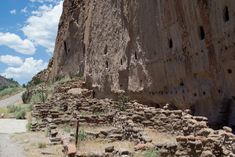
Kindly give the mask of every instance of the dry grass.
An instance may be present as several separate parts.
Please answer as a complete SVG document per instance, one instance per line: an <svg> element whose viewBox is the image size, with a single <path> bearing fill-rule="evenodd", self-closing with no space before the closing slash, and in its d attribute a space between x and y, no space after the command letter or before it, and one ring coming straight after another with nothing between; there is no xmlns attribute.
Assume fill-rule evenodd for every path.
<svg viewBox="0 0 235 157"><path fill-rule="evenodd" d="M17 141L24 149L26 153L27 157L41 157L46 155L41 154L44 153L48 153L46 156L49 157L62 157L63 155L62 150L62 146L60 145L48 145L49 141L44 132L35 132L37 133L31 132L26 132L28 133L16 134L12 136L13 140ZM42 144L44 145L41 147L38 146ZM45 146L46 144L46 148Z"/></svg>

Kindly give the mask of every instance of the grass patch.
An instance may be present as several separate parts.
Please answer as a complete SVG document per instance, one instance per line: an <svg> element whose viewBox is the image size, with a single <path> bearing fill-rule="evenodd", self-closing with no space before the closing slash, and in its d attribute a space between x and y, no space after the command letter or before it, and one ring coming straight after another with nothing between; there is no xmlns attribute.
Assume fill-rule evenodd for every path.
<svg viewBox="0 0 235 157"><path fill-rule="evenodd" d="M67 75L68 76L57 76L56 78L56 82L54 83L58 83L56 84L61 83L67 82L71 80L71 77Z"/></svg>
<svg viewBox="0 0 235 157"><path fill-rule="evenodd" d="M147 150L146 150L144 154L144 157L160 157L160 154L156 149L152 148Z"/></svg>
<svg viewBox="0 0 235 157"><path fill-rule="evenodd" d="M34 94L31 99L31 102L34 103L39 103L43 102L43 103L47 100L47 96L46 92L39 92L35 94Z"/></svg>
<svg viewBox="0 0 235 157"><path fill-rule="evenodd" d="M23 88L19 86L11 86L13 87L8 87L0 90L0 99L4 98L8 96L10 96L17 93L24 90L23 89Z"/></svg>
<svg viewBox="0 0 235 157"><path fill-rule="evenodd" d="M7 109L8 109L8 113L13 113L16 119L25 119L26 113L26 109L20 105L17 106L13 105L12 106L8 106Z"/></svg>
<svg viewBox="0 0 235 157"><path fill-rule="evenodd" d="M3 114L4 114L4 117L9 117L8 111L6 107L0 107L0 115Z"/></svg>
<svg viewBox="0 0 235 157"><path fill-rule="evenodd" d="M0 114L4 114L4 118L10 118L15 117L17 119L26 119L26 116L27 118L29 114L28 114L32 109L32 105L30 104L23 104L19 105L13 105L5 107L0 107Z"/></svg>
<svg viewBox="0 0 235 157"><path fill-rule="evenodd" d="M32 105L30 104L27 104L23 105L15 105L9 106L5 109L7 109L7 113L12 114L13 114L16 119L26 119L26 115L28 111L29 113L32 109Z"/></svg>

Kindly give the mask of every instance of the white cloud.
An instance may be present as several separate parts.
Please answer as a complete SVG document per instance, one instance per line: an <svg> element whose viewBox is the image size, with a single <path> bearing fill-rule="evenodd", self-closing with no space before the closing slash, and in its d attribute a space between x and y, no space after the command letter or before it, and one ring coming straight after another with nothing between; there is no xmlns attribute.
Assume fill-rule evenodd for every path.
<svg viewBox="0 0 235 157"><path fill-rule="evenodd" d="M54 49L55 40L57 32L59 20L62 12L62 1L59 1L61 2L54 6L50 5L43 5L37 10L32 12L33 15L28 18L26 24L22 29L27 38L31 40L36 44L34 45L39 45L47 49L47 51L52 53Z"/></svg>
<svg viewBox="0 0 235 157"><path fill-rule="evenodd" d="M45 69L47 67L47 63L42 60L36 60L32 57L28 58L26 58L22 64L18 67L9 67L0 75L5 76L8 78L12 78L16 80L23 79L28 81L29 80L36 74L43 69Z"/></svg>
<svg viewBox="0 0 235 157"><path fill-rule="evenodd" d="M16 10L14 9L10 11L10 14L15 15L16 14Z"/></svg>
<svg viewBox="0 0 235 157"><path fill-rule="evenodd" d="M27 7L23 7L25 8L21 9L21 13L27 13L28 12L28 8Z"/></svg>
<svg viewBox="0 0 235 157"><path fill-rule="evenodd" d="M0 32L0 45L6 46L10 48L15 50L15 51L23 54L27 54L31 55L35 53L36 50L34 45L30 40L26 39L22 39L17 35L12 33L6 32L8 33L4 33Z"/></svg>
<svg viewBox="0 0 235 157"><path fill-rule="evenodd" d="M23 60L21 58L17 56L5 55L1 55L0 58L0 62L1 62L10 66L19 66L23 64Z"/></svg>

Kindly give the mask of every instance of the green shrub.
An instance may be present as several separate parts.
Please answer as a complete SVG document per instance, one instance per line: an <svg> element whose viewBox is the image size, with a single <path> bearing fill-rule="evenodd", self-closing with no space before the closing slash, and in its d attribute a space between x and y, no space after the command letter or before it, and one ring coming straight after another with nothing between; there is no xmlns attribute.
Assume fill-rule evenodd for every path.
<svg viewBox="0 0 235 157"><path fill-rule="evenodd" d="M16 112L15 113L15 118L18 119L25 119L26 113L27 112L23 109L20 110Z"/></svg>
<svg viewBox="0 0 235 157"><path fill-rule="evenodd" d="M15 112L20 110L20 107L19 106L11 105L12 106L7 106L8 112L11 113L15 113Z"/></svg>
<svg viewBox="0 0 235 157"><path fill-rule="evenodd" d="M124 95L120 95L118 101L118 109L121 111L125 111L127 106L126 107L126 103L130 101L130 98L129 97Z"/></svg>
<svg viewBox="0 0 235 157"><path fill-rule="evenodd" d="M40 103L43 102L44 104L47 99L47 95L46 92L43 92L41 91L37 93L33 95L32 94L31 102L34 103Z"/></svg>
<svg viewBox="0 0 235 157"><path fill-rule="evenodd" d="M80 130L79 131L78 137L80 141L85 141L87 139L87 135L83 128Z"/></svg>
<svg viewBox="0 0 235 157"><path fill-rule="evenodd" d="M144 157L160 157L160 154L156 149L152 148L147 150L146 150L144 154Z"/></svg>
<svg viewBox="0 0 235 157"><path fill-rule="evenodd" d="M27 89L22 95L22 100L24 104L26 104L30 102L32 97L32 92Z"/></svg>
<svg viewBox="0 0 235 157"><path fill-rule="evenodd" d="M70 81L71 79L72 78L68 75L64 76L57 76L55 80L56 82L54 83L58 84Z"/></svg>
<svg viewBox="0 0 235 157"><path fill-rule="evenodd" d="M7 107L8 113L14 113L15 118L18 119L25 119L26 113L27 108L22 106L18 106L12 105L13 106L9 106Z"/></svg>
<svg viewBox="0 0 235 157"><path fill-rule="evenodd" d="M43 83L42 79L41 81L40 78L34 78L33 83L33 85L37 85Z"/></svg>

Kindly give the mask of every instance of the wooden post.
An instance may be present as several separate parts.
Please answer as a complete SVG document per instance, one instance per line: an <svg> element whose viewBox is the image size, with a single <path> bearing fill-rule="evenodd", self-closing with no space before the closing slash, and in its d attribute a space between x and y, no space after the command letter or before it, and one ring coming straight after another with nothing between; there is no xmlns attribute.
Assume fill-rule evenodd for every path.
<svg viewBox="0 0 235 157"><path fill-rule="evenodd" d="M79 119L77 119L76 130L76 136L75 145L77 146L78 145L78 141L79 127Z"/></svg>

